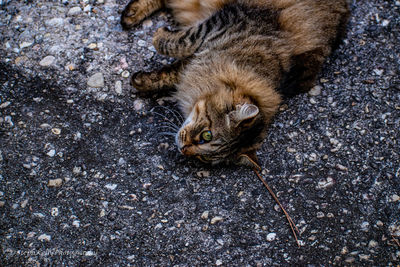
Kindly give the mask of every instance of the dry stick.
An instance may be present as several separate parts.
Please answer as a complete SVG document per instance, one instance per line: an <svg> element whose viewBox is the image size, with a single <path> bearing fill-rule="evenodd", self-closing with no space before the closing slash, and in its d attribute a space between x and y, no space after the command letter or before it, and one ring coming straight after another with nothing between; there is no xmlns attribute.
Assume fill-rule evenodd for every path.
<svg viewBox="0 0 400 267"><path fill-rule="evenodd" d="M268 190L271 195L278 204L281 209L284 213L288 221L291 228L292 232L299 247L300 247L300 244L297 237L296 232L296 231L299 232L298 228L297 227L289 215L283 207L276 196L272 190L266 182L261 176L255 168L253 170L264 185Z"/></svg>
<svg viewBox="0 0 400 267"><path fill-rule="evenodd" d="M392 239L397 245L398 246L400 247L400 242L395 238L393 234L391 235L393 239Z"/></svg>

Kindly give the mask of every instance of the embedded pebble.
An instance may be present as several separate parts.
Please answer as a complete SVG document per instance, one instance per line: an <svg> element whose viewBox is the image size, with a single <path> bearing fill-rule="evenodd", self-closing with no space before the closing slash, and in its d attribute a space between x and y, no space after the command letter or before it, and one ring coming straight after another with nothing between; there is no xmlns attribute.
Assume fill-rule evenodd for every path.
<svg viewBox="0 0 400 267"><path fill-rule="evenodd" d="M104 78L103 74L99 72L100 73L96 73L89 78L87 82L87 85L94 88L100 88L104 86Z"/></svg>
<svg viewBox="0 0 400 267"><path fill-rule="evenodd" d="M134 109L137 111L141 110L144 106L144 102L142 100L138 99L139 100L135 100L133 104L134 105Z"/></svg>
<svg viewBox="0 0 400 267"><path fill-rule="evenodd" d="M51 150L47 153L46 154L50 157L54 157L56 153L57 152L53 149Z"/></svg>
<svg viewBox="0 0 400 267"><path fill-rule="evenodd" d="M58 27L63 26L64 24L64 20L61 18L52 18L54 19L47 20L45 23L47 26Z"/></svg>
<svg viewBox="0 0 400 267"><path fill-rule="evenodd" d="M215 264L216 266L220 266L224 263L222 261L218 259L219 260L216 260Z"/></svg>
<svg viewBox="0 0 400 267"><path fill-rule="evenodd" d="M210 176L210 172L208 171L200 171L196 172L196 173L199 178L205 178Z"/></svg>
<svg viewBox="0 0 400 267"><path fill-rule="evenodd" d="M62 185L63 181L61 178L56 178L58 179L53 179L49 180L47 185L49 186L47 187L60 187Z"/></svg>
<svg viewBox="0 0 400 267"><path fill-rule="evenodd" d="M147 19L143 21L142 24L144 28L150 28L153 24L153 22L149 19Z"/></svg>
<svg viewBox="0 0 400 267"><path fill-rule="evenodd" d="M62 134L61 133L61 129L57 128L54 128L51 130L53 134L58 135Z"/></svg>
<svg viewBox="0 0 400 267"><path fill-rule="evenodd" d="M47 56L43 58L39 63L39 65L44 67L49 66L53 64L55 60L55 57L53 56Z"/></svg>
<svg viewBox="0 0 400 267"><path fill-rule="evenodd" d="M208 219L209 213L209 211L204 211L201 216L201 218L205 220Z"/></svg>
<svg viewBox="0 0 400 267"><path fill-rule="evenodd" d="M92 8L91 5L88 5L84 7L84 12L90 12Z"/></svg>
<svg viewBox="0 0 400 267"><path fill-rule="evenodd" d="M391 202L395 202L400 201L400 197L396 194L393 194L390 198L389 202L390 201Z"/></svg>
<svg viewBox="0 0 400 267"><path fill-rule="evenodd" d="M46 234L43 234L39 236L38 239L40 241L50 241L51 240L51 236Z"/></svg>
<svg viewBox="0 0 400 267"><path fill-rule="evenodd" d="M122 95L122 82L120 81L116 81L115 84L115 91L118 95Z"/></svg>
<svg viewBox="0 0 400 267"><path fill-rule="evenodd" d="M117 186L117 184L106 184L105 187L106 188L110 190L115 190Z"/></svg>
<svg viewBox="0 0 400 267"><path fill-rule="evenodd" d="M11 103L10 101L7 101L5 102L1 104L0 103L0 108L3 109L9 106Z"/></svg>
<svg viewBox="0 0 400 267"><path fill-rule="evenodd" d="M322 87L318 85L316 86L314 86L308 93L308 95L313 96L317 96L321 94L321 91Z"/></svg>
<svg viewBox="0 0 400 267"><path fill-rule="evenodd" d="M81 227L80 226L80 221L78 220L74 220L72 224L74 226L77 228Z"/></svg>
<svg viewBox="0 0 400 267"><path fill-rule="evenodd" d="M142 47L143 47L147 46L147 42L143 40L138 40L137 44Z"/></svg>
<svg viewBox="0 0 400 267"><path fill-rule="evenodd" d="M92 50L97 48L98 47L96 43L90 43L87 47L87 48L92 49Z"/></svg>
<svg viewBox="0 0 400 267"><path fill-rule="evenodd" d="M121 75L123 78L128 78L130 74L128 70L127 72L126 70L122 72Z"/></svg>
<svg viewBox="0 0 400 267"><path fill-rule="evenodd" d="M78 15L78 14L82 12L82 9L79 7L72 7L68 12L67 14L70 16Z"/></svg>
<svg viewBox="0 0 400 267"><path fill-rule="evenodd" d="M367 232L368 232L370 224L368 223L370 222L362 222L360 226L362 231Z"/></svg>
<svg viewBox="0 0 400 267"><path fill-rule="evenodd" d="M24 42L22 43L21 43L19 47L21 48L19 49L22 49L30 46L34 43L32 42Z"/></svg>
<svg viewBox="0 0 400 267"><path fill-rule="evenodd" d="M212 218L210 223L213 224L215 224L219 222L223 221L223 217L219 216L214 217Z"/></svg>
<svg viewBox="0 0 400 267"><path fill-rule="evenodd" d="M271 241L270 242L275 240L276 238L276 233L269 233L267 236L267 241Z"/></svg>
<svg viewBox="0 0 400 267"><path fill-rule="evenodd" d="M59 215L59 211L57 207L53 207L51 210L51 216L55 217Z"/></svg>

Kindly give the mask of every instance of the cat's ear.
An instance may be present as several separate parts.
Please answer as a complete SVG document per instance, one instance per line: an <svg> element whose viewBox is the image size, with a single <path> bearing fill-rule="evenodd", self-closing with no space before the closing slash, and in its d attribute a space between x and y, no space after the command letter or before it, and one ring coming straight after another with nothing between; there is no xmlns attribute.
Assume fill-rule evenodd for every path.
<svg viewBox="0 0 400 267"><path fill-rule="evenodd" d="M254 168L260 171L261 169L261 167L259 165L257 156L255 150L238 155L237 164L239 165L243 165L249 167Z"/></svg>
<svg viewBox="0 0 400 267"><path fill-rule="evenodd" d="M259 110L257 106L253 104L244 103L246 104L236 106L236 109L229 114L230 119L234 121L235 122L235 126L242 124L243 126L247 124L251 124L251 123L255 117L259 114Z"/></svg>

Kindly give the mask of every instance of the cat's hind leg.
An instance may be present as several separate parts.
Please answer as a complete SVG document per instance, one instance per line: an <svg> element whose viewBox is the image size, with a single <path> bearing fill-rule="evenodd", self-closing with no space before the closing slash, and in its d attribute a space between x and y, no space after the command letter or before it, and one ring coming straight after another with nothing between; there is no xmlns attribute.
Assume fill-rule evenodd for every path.
<svg viewBox="0 0 400 267"><path fill-rule="evenodd" d="M179 81L179 74L184 66L184 62L178 61L170 65L165 66L159 70L157 70L150 72L146 72L140 71L133 74L131 78L131 85L136 88L139 92L146 93L150 93L165 92L170 90L174 88L175 84Z"/></svg>
<svg viewBox="0 0 400 267"><path fill-rule="evenodd" d="M128 29L136 25L144 19L156 11L164 7L165 5L165 0L131 0L129 4L125 8L122 13L121 20L121 24L124 29Z"/></svg>

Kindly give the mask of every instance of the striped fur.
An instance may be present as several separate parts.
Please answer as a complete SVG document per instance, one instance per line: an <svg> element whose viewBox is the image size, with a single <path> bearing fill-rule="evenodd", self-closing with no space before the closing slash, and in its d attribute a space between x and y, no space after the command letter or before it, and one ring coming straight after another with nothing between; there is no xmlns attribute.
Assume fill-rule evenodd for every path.
<svg viewBox="0 0 400 267"><path fill-rule="evenodd" d="M174 94L187 120L182 126L176 137L178 147L183 154L197 157L204 161L215 163L223 161L244 163L255 160L255 152L260 146L264 138L267 126L276 112L283 98L307 91L311 88L324 61L338 41L344 30L349 14L347 0L165 0L132 0L123 12L121 23L126 28L133 26L156 10L163 7L170 8L181 27L176 30L158 29L153 38L153 44L159 53L179 60L174 65L155 72L147 73L142 72L132 75L132 85L141 92L155 92L175 87L178 91ZM213 137L211 141L204 142L199 139L204 131L211 131Z"/></svg>

